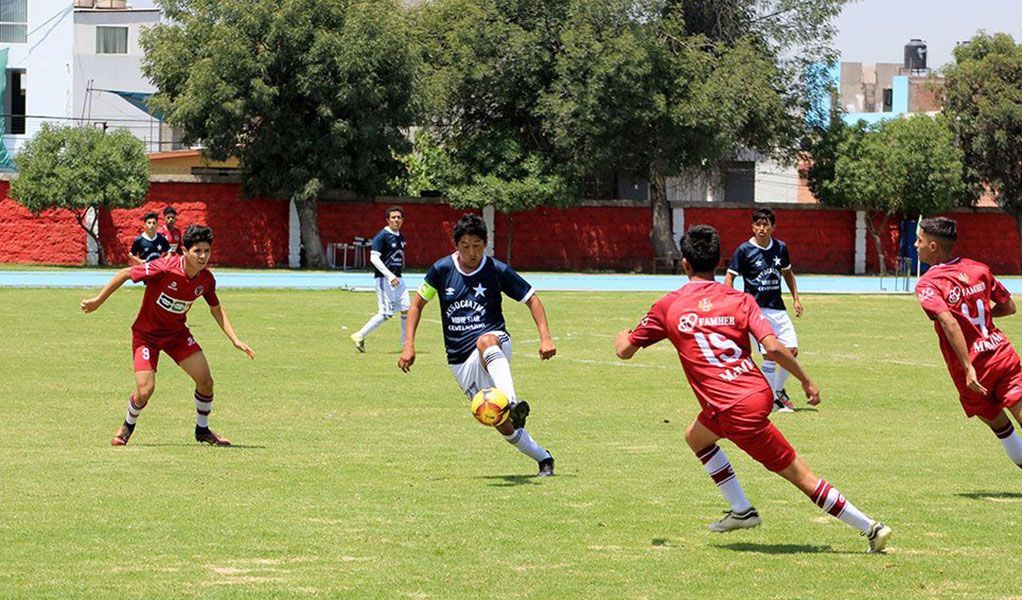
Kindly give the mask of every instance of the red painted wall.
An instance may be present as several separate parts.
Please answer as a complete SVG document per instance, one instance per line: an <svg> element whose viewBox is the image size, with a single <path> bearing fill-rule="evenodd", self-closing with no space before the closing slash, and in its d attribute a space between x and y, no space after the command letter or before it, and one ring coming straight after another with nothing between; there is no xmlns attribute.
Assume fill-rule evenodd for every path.
<svg viewBox="0 0 1022 600"><path fill-rule="evenodd" d="M42 263L60 265L74 265L83 264L86 251L86 233L77 224L72 214L66 210L49 210L35 217L26 209L7 197L10 183L0 180L0 262L21 263Z"/></svg>

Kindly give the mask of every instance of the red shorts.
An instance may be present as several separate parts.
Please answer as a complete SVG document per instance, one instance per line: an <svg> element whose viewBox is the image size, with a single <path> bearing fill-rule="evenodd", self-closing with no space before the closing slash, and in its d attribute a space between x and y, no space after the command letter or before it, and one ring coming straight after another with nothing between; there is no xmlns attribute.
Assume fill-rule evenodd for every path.
<svg viewBox="0 0 1022 600"><path fill-rule="evenodd" d="M720 412L705 408L699 414L697 419L713 433L732 442L771 471L780 471L791 465L797 456L795 450L768 418L773 406L773 395L768 390L764 393L754 394L741 400L736 404Z"/></svg>
<svg viewBox="0 0 1022 600"><path fill-rule="evenodd" d="M968 417L979 416L991 421L1001 414L1002 410L1013 406L1022 400L1022 364L1015 362L1008 367L992 368L979 375L980 382L988 391L988 395L983 396L966 388L959 388L960 394L960 402L965 412Z"/></svg>
<svg viewBox="0 0 1022 600"><path fill-rule="evenodd" d="M195 353L201 352L201 348L194 339L188 330L172 338L157 341L143 337L133 331L132 336L133 366L136 372L149 370L156 371L160 352L166 352L177 364Z"/></svg>

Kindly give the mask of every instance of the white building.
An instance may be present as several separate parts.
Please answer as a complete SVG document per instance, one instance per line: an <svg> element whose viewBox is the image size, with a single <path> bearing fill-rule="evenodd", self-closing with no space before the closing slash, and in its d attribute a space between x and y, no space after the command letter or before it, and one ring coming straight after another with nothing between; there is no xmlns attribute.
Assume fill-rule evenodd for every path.
<svg viewBox="0 0 1022 600"><path fill-rule="evenodd" d="M12 156L45 122L66 125L85 123L108 128L126 128L146 144L147 152L159 151L161 139L169 137L158 120L112 91L150 93L156 89L141 72L142 52L139 45L139 35L143 27L160 22L160 12L155 8L133 9L120 0L0 0L0 50L8 49L6 84L3 96L4 133L3 143Z"/></svg>

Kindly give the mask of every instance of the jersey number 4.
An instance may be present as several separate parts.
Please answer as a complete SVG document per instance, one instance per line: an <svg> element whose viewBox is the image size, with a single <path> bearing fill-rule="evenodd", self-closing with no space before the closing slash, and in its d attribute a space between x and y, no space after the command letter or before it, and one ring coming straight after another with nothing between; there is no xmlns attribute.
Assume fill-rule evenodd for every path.
<svg viewBox="0 0 1022 600"><path fill-rule="evenodd" d="M982 299L976 302L976 313L974 317L968 303L963 301L960 308L963 315L979 329L984 337L988 336L988 331L986 325L986 317L985 313L986 309L985 303Z"/></svg>
<svg viewBox="0 0 1022 600"><path fill-rule="evenodd" d="M739 361L742 357L742 350L734 341L730 340L719 334L713 333L707 335L697 331L694 336L704 356L710 364L720 367L726 367L726 363L733 363ZM721 351L718 355L717 351Z"/></svg>

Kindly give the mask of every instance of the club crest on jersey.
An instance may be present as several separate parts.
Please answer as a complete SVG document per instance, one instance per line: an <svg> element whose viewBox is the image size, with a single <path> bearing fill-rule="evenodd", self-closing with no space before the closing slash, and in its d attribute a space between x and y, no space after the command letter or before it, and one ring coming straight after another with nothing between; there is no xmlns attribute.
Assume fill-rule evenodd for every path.
<svg viewBox="0 0 1022 600"><path fill-rule="evenodd" d="M456 289L452 287L447 287L445 290L445 294L449 296L453 295L456 293Z"/></svg>
<svg viewBox="0 0 1022 600"><path fill-rule="evenodd" d="M709 298L702 298L698 304L699 309L704 312L708 312L712 309L713 305Z"/></svg>
<svg viewBox="0 0 1022 600"><path fill-rule="evenodd" d="M950 304L954 305L958 304L961 299L962 291L960 287L956 286L948 293L947 299Z"/></svg>
<svg viewBox="0 0 1022 600"><path fill-rule="evenodd" d="M969 278L967 274L960 272L956 274L956 276L959 281L964 285L968 285L969 281Z"/></svg>
<svg viewBox="0 0 1022 600"><path fill-rule="evenodd" d="M157 299L156 304L169 312L177 314L185 314L190 308L192 302L183 300L178 300L166 295L165 293L161 293Z"/></svg>
<svg viewBox="0 0 1022 600"><path fill-rule="evenodd" d="M195 288L194 292L196 297L201 296L204 290L203 286L200 285Z"/></svg>
<svg viewBox="0 0 1022 600"><path fill-rule="evenodd" d="M678 330L683 333L691 332L694 328L698 320L698 315L695 313L689 313L680 317L678 325Z"/></svg>
<svg viewBox="0 0 1022 600"><path fill-rule="evenodd" d="M168 286L169 289L176 291L177 289L177 282L175 281L171 281Z"/></svg>

